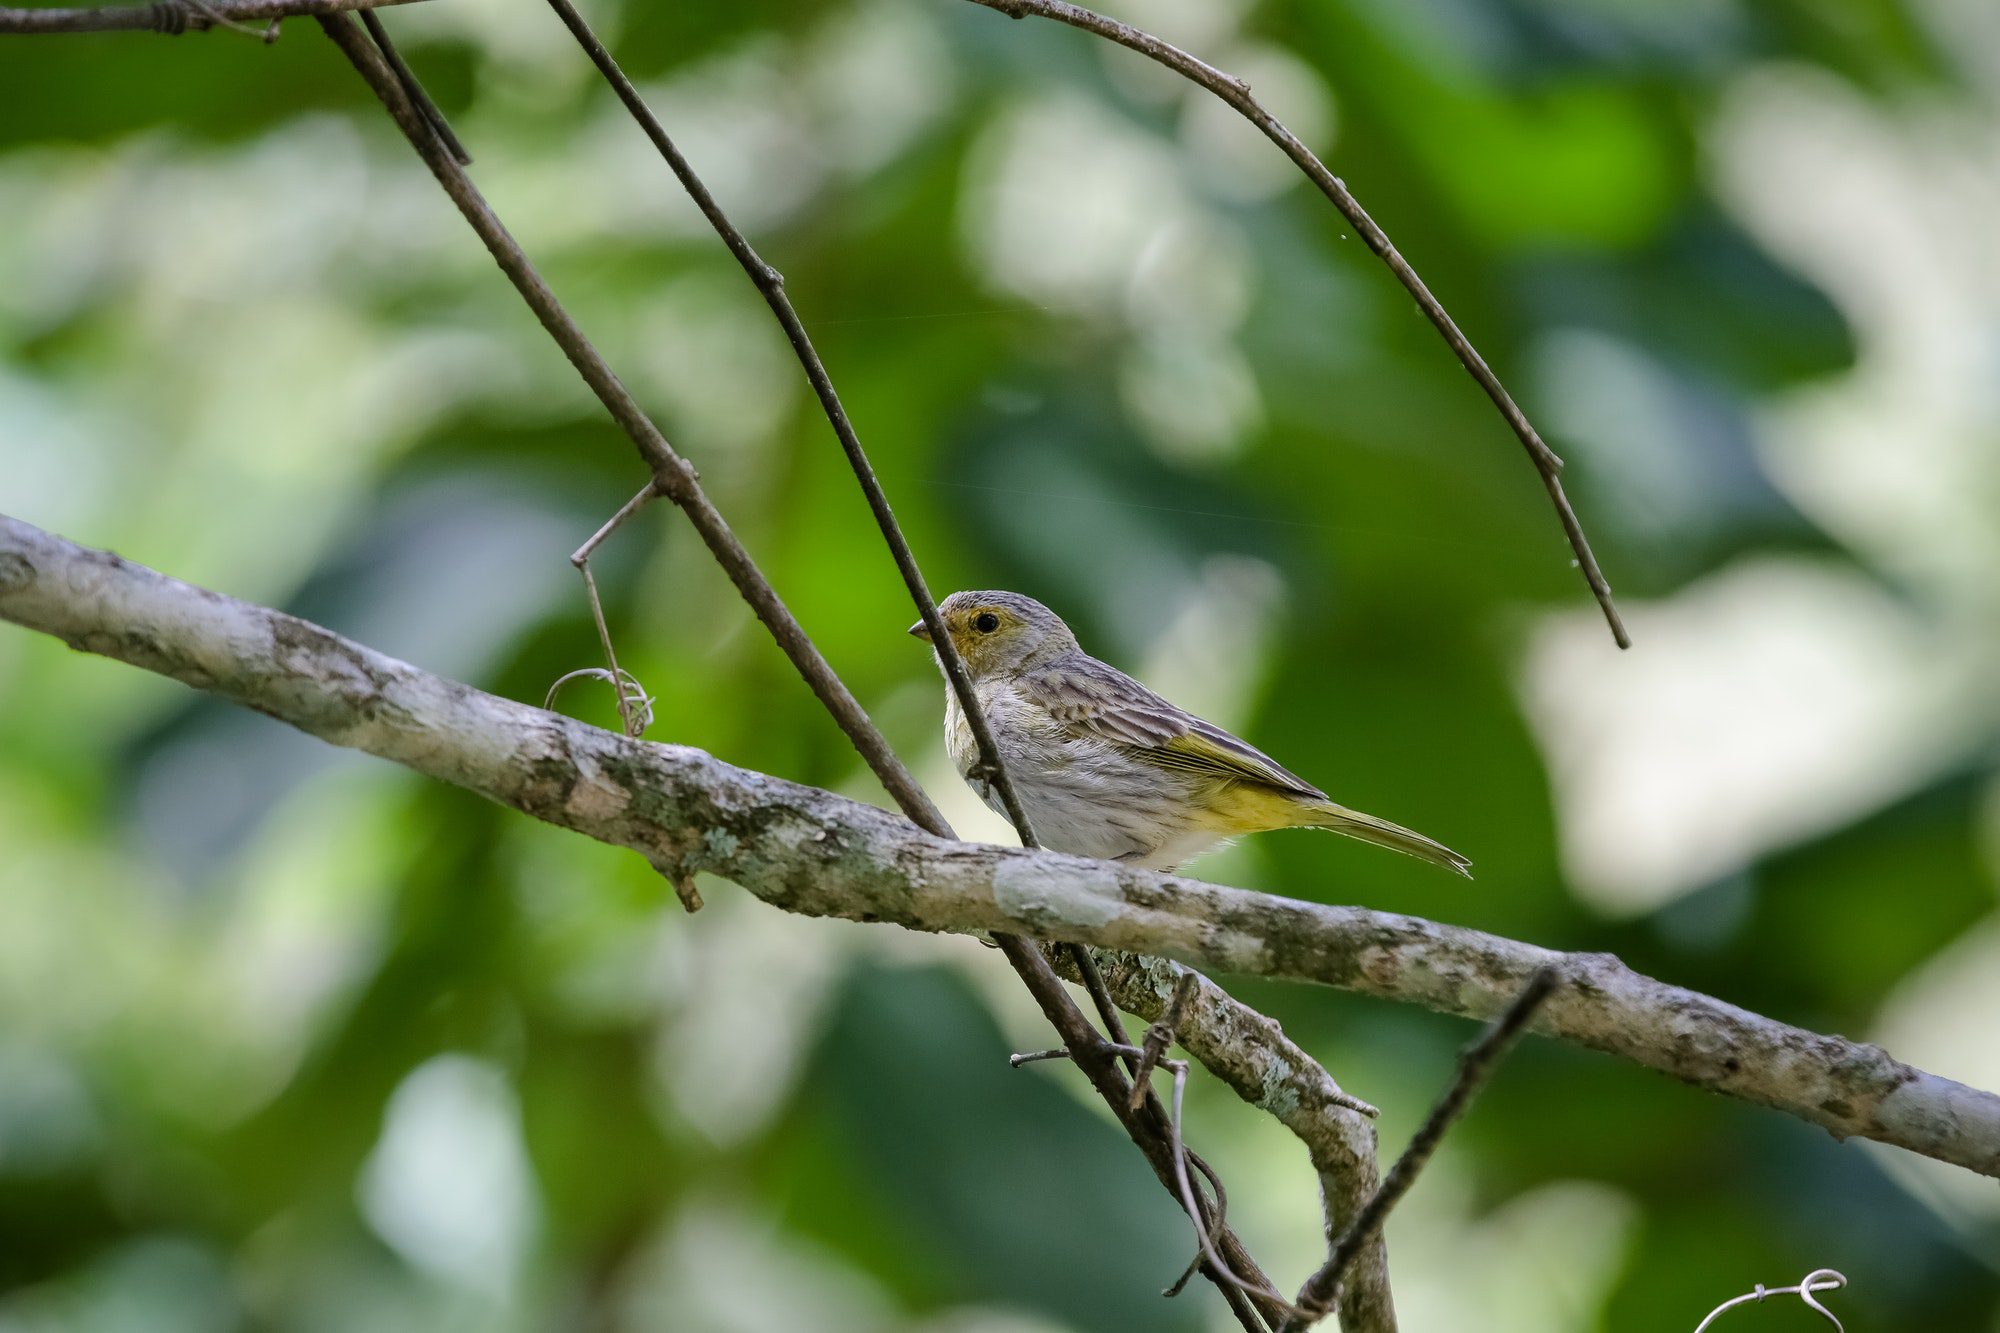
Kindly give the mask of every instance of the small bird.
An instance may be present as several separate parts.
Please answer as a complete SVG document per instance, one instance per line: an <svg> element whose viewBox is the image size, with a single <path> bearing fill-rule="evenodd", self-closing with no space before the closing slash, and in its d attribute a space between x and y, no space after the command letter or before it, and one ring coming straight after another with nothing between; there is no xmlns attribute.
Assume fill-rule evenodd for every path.
<svg viewBox="0 0 2000 1333"><path fill-rule="evenodd" d="M1085 653L1063 619L1032 598L1002 591L960 591L938 608L967 671L1034 833L1049 848L1169 871L1225 840L1242 834L1297 827L1329 829L1419 858L1470 878L1470 861L1443 845L1391 822L1345 808L1231 733L1177 707L1130 676ZM954 693L947 687L945 730L948 749L957 769L989 807L1006 814L996 787L980 773L978 747ZM907 632L931 641L921 620Z"/></svg>

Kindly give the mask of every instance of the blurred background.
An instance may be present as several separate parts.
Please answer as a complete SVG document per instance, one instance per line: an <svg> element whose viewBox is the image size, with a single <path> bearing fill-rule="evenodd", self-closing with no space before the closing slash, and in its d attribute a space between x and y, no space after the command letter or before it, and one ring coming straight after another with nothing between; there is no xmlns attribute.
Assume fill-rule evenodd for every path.
<svg viewBox="0 0 2000 1333"><path fill-rule="evenodd" d="M1196 866L1222 883L1416 913L1563 948L1615 951L1636 968L1989 1088L2000 1086L2000 749L2000 11L1987 0L1121 0L1114 11L1237 72L1352 185L1572 464L1566 478L1633 627L1634 651L1613 649L1520 448L1406 297L1273 148L1206 96L1094 37L949 1L625 4L588 10L732 215L785 273L937 590L1001 585L1050 601L1099 653L1250 738L1347 802L1427 831L1474 857L1475 884L1337 838L1269 834ZM1161 1301L1188 1248L1173 1206L1071 1074L1004 1063L1047 1035L998 957L967 941L784 917L720 882L688 919L644 864L126 668L0 629L0 1330L662 1329L700 1333L1191 1333L1230 1326L1212 1289ZM271 49L232 32L0 40L0 510L522 700L598 653L569 552L643 481L637 462L329 42L300 21ZM1388 1228L1405 1329L1687 1331L1724 1298L1834 1266L1849 1330L2000 1330L2000 1195L1992 1181L1819 1131L1595 1055L1535 1041L1515 1056ZM435 0L385 17L476 156L475 178L704 481L824 649L968 836L1005 840L945 762L939 682L853 484L769 314L549 12L530 0ZM653 737L877 802L882 796L671 509L622 532L598 562L622 657L659 699ZM1464 1021L1327 991L1226 979L1382 1110L1384 1152L1399 1150L1473 1029ZM1231 1185L1232 1219L1287 1288L1320 1256L1317 1201L1303 1153L1278 1126L1198 1077L1190 1133ZM1792 1301L1730 1315L1728 1327L1820 1328ZM615 726L609 692L583 683L561 706Z"/></svg>

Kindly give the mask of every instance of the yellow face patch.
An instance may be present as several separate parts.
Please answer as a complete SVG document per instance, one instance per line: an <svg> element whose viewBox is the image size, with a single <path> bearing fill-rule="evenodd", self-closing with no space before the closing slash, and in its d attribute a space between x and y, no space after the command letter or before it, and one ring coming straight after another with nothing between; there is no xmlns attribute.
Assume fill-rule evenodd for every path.
<svg viewBox="0 0 2000 1333"><path fill-rule="evenodd" d="M961 657L975 673L1005 657L1015 637L1023 629L1023 621L1003 607L977 604L955 609L946 616L947 629Z"/></svg>

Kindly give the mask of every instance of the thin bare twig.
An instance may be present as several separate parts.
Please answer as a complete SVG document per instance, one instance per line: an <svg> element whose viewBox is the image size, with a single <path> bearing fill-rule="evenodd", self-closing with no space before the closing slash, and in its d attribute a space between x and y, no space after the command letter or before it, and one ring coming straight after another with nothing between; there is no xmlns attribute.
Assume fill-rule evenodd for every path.
<svg viewBox="0 0 2000 1333"><path fill-rule="evenodd" d="M576 680L586 678L603 680L614 686L621 714L629 718L623 729L626 735L637 738L651 725L655 699L646 693L642 683L629 672L621 668L590 667L570 671L553 682L546 693L543 708L553 711L556 699L564 686Z"/></svg>
<svg viewBox="0 0 2000 1333"><path fill-rule="evenodd" d="M1232 1287L1270 1301L1278 1314L1293 1308L1275 1288L1267 1285L1254 1287L1235 1276L1215 1255L1211 1236L1226 1228L1227 1191L1215 1169L1184 1144L1182 1102L1185 1086L1186 1062L1155 1061L1175 1073L1175 1092L1170 1121L1176 1162L1176 1189L1184 1208L1195 1221L1196 1254L1178 1278L1163 1291L1163 1296L1176 1297L1196 1272L1204 1271L1212 1261ZM1010 1067L1017 1068L1033 1063L1072 1058L1069 1049L1059 1047L1010 1055ZM1206 1179L1213 1193L1213 1204L1199 1198L1190 1186L1186 1170L1190 1165ZM1114 1042L1108 1048L1131 1063L1143 1060L1144 1049ZM1137 1113L1144 1105L1143 1085L1135 1085L1126 1109Z"/></svg>
<svg viewBox="0 0 2000 1333"><path fill-rule="evenodd" d="M1529 456L1541 478L1581 570L1620 649L1631 644L1605 578L1559 479L1563 461L1550 449L1468 338L1342 181L1328 170L1321 160L1253 97L1248 83L1147 32L1065 0L971 0L1013 18L1042 17L1084 30L1124 46L1170 69L1216 96L1251 122L1296 164L1394 275L1500 413Z"/></svg>
<svg viewBox="0 0 2000 1333"><path fill-rule="evenodd" d="M1188 1075L1187 1061L1167 1060L1160 1063L1173 1075L1173 1090L1169 1123L1172 1152L1182 1205L1196 1221L1197 1256L1180 1278L1163 1291L1163 1295L1171 1295L1186 1286L1186 1272L1198 1267L1222 1276L1246 1295L1258 1301L1260 1310L1276 1312L1280 1318L1290 1318L1298 1312L1265 1280L1253 1284L1234 1274L1215 1251L1211 1228L1205 1220L1212 1215L1204 1208L1190 1177L1189 1164L1196 1159L1184 1144L1184 1099ZM1222 1226L1219 1202L1212 1214L1216 1228Z"/></svg>
<svg viewBox="0 0 2000 1333"><path fill-rule="evenodd" d="M202 0L198 5L180 0L159 0L153 4L55 8L0 7L0 34L41 34L134 31L173 35L220 26L236 26L268 41L268 29L262 33L247 25L268 24L290 17L316 17L395 4L414 3L418 0Z"/></svg>
<svg viewBox="0 0 2000 1333"><path fill-rule="evenodd" d="M685 512L710 551L880 781L910 818L937 836L954 837L949 826L818 651L700 487L694 469L679 456L564 309L458 163L449 154L382 55L349 20L335 16L318 21L366 81L541 322L635 446L653 475L655 488ZM1107 1044L1073 1003L1040 952L1021 938L997 933L995 939L1100 1095L1119 1113L1130 1090ZM1179 1155L1172 1152L1164 1115L1154 1098L1144 1111L1119 1118L1164 1185L1173 1188ZM1209 1273L1221 1285L1233 1276L1268 1287L1269 1283L1233 1233L1222 1231L1216 1243L1230 1271ZM1247 1328L1256 1329L1255 1316L1232 1298L1231 1305Z"/></svg>
<svg viewBox="0 0 2000 1333"><path fill-rule="evenodd" d="M590 557L617 528L658 496L657 488L649 484L628 501L580 547L569 558L582 577L593 619L614 683L624 675L618 665L612 640L594 577L589 565ZM642 735L647 723L638 721L621 688L618 697L621 723L626 734L635 737Z"/></svg>
<svg viewBox="0 0 2000 1333"><path fill-rule="evenodd" d="M623 733L635 738L643 734L650 720L642 720L624 686L631 677L618 663L594 576L586 560L576 565L583 581L594 624L608 665L606 669L616 690L617 706ZM570 677L580 673L571 672Z"/></svg>
<svg viewBox="0 0 2000 1333"><path fill-rule="evenodd" d="M1011 962L1065 1043L1065 1051L1119 1120L1163 1184L1180 1200L1179 1175L1191 1154L1182 1151L1167 1122L1167 1113L1157 1098L1149 1098L1137 1113L1129 1110L1130 1086L1120 1069L1118 1046L1100 1036L1070 999L1061 982L1037 948L1020 936L995 932L991 938ZM1267 1322L1274 1326L1288 1306L1231 1229L1221 1223L1219 1215L1205 1212L1198 1197L1190 1222L1212 1239L1212 1252L1219 1252L1220 1268L1209 1264L1204 1253L1203 1271L1220 1290L1240 1324L1252 1333L1261 1333Z"/></svg>
<svg viewBox="0 0 2000 1333"><path fill-rule="evenodd" d="M1064 956L1077 974L1077 978L1091 999L1103 1026L1115 1043L1127 1036L1119 1006L1111 993L1089 948L1080 944L1066 943L1047 947L1046 952L1053 961ZM1137 1086L1134 1096L1142 1099L1151 1093L1138 1076L1138 1062L1135 1056L1124 1054L1123 1059L1127 1072ZM1024 841L1025 846L1035 845Z"/></svg>
<svg viewBox="0 0 2000 1333"><path fill-rule="evenodd" d="M1447 1131L1467 1107L1555 989L1558 979L1554 969L1542 969L1534 974L1516 999L1493 1021L1479 1039L1462 1053L1454 1080L1435 1105L1381 1185L1332 1248L1328 1260L1303 1286L1295 1303L1308 1315L1289 1317L1278 1333L1296 1333L1329 1311L1344 1274L1415 1181Z"/></svg>

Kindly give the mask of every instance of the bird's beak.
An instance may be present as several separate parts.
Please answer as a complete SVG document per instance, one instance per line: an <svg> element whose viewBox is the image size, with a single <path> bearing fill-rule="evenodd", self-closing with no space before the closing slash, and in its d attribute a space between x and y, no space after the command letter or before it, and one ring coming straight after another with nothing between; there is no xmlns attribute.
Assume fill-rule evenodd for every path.
<svg viewBox="0 0 2000 1333"><path fill-rule="evenodd" d="M907 630L908 635L930 642L932 637L924 622L920 619Z"/></svg>

